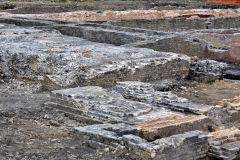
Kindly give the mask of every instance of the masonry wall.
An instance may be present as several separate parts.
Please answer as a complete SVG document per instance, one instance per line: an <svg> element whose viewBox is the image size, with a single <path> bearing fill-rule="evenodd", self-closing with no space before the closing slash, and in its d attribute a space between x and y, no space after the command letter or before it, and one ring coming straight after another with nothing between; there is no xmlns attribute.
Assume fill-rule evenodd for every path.
<svg viewBox="0 0 240 160"><path fill-rule="evenodd" d="M170 32L185 31L193 30L212 29L221 29L238 28L240 24L240 17L223 17L219 18L212 18L208 19L192 18L191 19L185 18L177 18L151 19L144 19L126 20L116 21L110 22L114 25L122 26L127 27L140 28L155 30L158 30Z"/></svg>

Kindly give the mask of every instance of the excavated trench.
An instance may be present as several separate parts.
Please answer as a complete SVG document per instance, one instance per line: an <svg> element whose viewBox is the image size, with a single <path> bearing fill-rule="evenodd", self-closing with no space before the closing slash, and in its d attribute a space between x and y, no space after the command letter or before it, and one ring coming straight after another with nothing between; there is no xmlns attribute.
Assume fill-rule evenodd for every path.
<svg viewBox="0 0 240 160"><path fill-rule="evenodd" d="M0 20L0 45L1 111L2 120L1 126L10 132L4 131L0 136L2 144L2 153L6 152L3 157L13 158L12 153L34 159L59 159L63 153L65 159L94 159L109 158L156 159L219 159L223 158L232 159L238 159L240 151L239 126L240 77L239 68L239 25L240 21L239 17L232 17L216 16L220 12L209 14L199 11L188 13L178 10L179 13L170 18L165 18L163 14L151 19L156 11L145 11L143 15L134 19L115 20L135 13L128 11L116 16L102 17L96 20L90 16L89 20L101 23L81 22L75 22L86 18L79 16L83 13L44 15L11 15L4 14ZM37 153L33 148L26 153L30 143L45 154ZM43 143L50 146L48 151L43 149L38 143ZM105 147L103 155L94 155L95 149L102 151ZM72 16L71 22L65 20L67 16ZM13 110L12 116L6 113ZM12 135L12 142L7 140ZM37 134L33 129L37 127ZM229 11L229 15L235 14Z"/></svg>

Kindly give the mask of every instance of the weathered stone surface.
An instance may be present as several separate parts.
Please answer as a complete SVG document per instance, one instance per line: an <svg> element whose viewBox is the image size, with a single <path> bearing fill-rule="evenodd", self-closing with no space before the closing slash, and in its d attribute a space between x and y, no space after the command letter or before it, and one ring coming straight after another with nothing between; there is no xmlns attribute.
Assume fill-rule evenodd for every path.
<svg viewBox="0 0 240 160"><path fill-rule="evenodd" d="M53 30L47 30L28 28L16 27L13 25L5 25L5 27L0 30L5 33L1 35L2 40L1 49L2 72L9 77L24 78L34 80L41 80L45 79L44 84L46 88L55 89L77 86L90 85L113 86L117 81L130 80L136 80L147 81L167 78L172 77L187 77L189 70L189 57L176 54L159 52L148 49L143 49L128 47L120 47L104 44L90 42L79 38L64 36ZM12 42L10 46L9 40ZM23 43L26 45L21 45Z"/></svg>
<svg viewBox="0 0 240 160"><path fill-rule="evenodd" d="M87 86L89 87L83 87L70 89L53 91L48 105L53 106L60 109L68 112L75 113L79 114L87 118L91 118L103 122L105 121L110 122L122 122L126 121L130 123L136 116L149 113L154 107L149 104L139 102L126 100L118 93L114 92L115 91L110 92L100 87Z"/></svg>
<svg viewBox="0 0 240 160"><path fill-rule="evenodd" d="M228 65L228 64L222 62L218 62L213 60L197 60L199 61L194 61L191 63L190 72L189 78L192 79L204 82L212 82L216 80L216 79L220 79L223 78L224 74L226 74L225 72L229 66Z"/></svg>
<svg viewBox="0 0 240 160"><path fill-rule="evenodd" d="M208 111L212 107L207 105L197 104L193 103L186 99L178 96L169 92L164 92L154 91L153 87L150 83L134 82L129 81L127 82L120 82L116 85L115 89L125 97L125 98L134 100L143 101L152 104L156 106L169 108L175 110L184 112L188 112L196 114L202 114Z"/></svg>
<svg viewBox="0 0 240 160"><path fill-rule="evenodd" d="M228 17L208 18L205 19L201 18L179 18L171 18L141 19L126 20L112 21L111 24L119 26L130 27L147 29L156 30L168 31L172 32L183 31L195 30L208 29L227 29L238 28L239 22L239 18L238 16L234 17ZM232 22L233 23L228 23L228 22ZM176 14L178 14L177 11Z"/></svg>
<svg viewBox="0 0 240 160"><path fill-rule="evenodd" d="M172 158L181 160L185 158L194 158L196 159L205 158L208 149L208 145L207 136L203 135L201 131L193 131L182 134L175 135L170 137L158 139L152 142L149 142L136 135L136 128L129 126L125 124L102 124L98 125L93 125L82 127L78 127L74 128L74 137L82 144L92 146L95 142L99 142L100 146L95 145L92 147L108 147L113 150L116 145L121 146L121 148L125 150L124 152L130 155L131 158L138 159L167 159ZM119 134L118 129L123 131L127 129L123 134Z"/></svg>
<svg viewBox="0 0 240 160"><path fill-rule="evenodd" d="M131 159L175 159L179 160L194 159L205 159L207 150L209 157L228 159L239 159L239 130L235 128L218 132L216 126L233 126L235 122L239 120L239 97L229 100L225 100L217 106L212 106L197 104L170 92L159 92L172 87L164 87L166 81L183 81L187 83L189 79L210 82L223 77L225 70L230 68L228 64L204 59L209 58L216 60L236 63L240 60L238 56L239 44L239 17L223 17L231 15L239 15L239 10L231 11L224 10L225 15L220 15L221 10L213 10L209 13L203 13L207 10L157 11L152 11L114 12L83 12L37 15L28 15L29 17L48 18L53 20L25 18L0 18L0 36L0 77L33 80L43 84L45 88L53 90L44 106L61 113L64 117L63 121L68 118L75 122L71 125L81 122L81 127L74 127L74 137L79 143L97 149L104 149L117 152L116 155L123 154L129 155ZM136 16L134 20L124 20L108 22L86 23L76 23L63 20L65 18L74 21L91 20L126 19ZM60 128L61 122L53 119L47 124ZM208 134L209 130L217 132L211 132L208 151L207 138L201 131ZM236 68L236 72L226 72L225 76L229 74L235 77L238 73ZM176 83L184 92L188 88ZM6 13L0 13L1 17L13 16ZM137 19L150 17L158 18L159 15L161 19ZM50 119L54 115L45 117ZM163 18L167 16L176 18ZM90 13L84 16L83 13ZM231 64L234 69L235 64Z"/></svg>
<svg viewBox="0 0 240 160"><path fill-rule="evenodd" d="M206 55L209 59L213 59L219 61L234 63L238 63L240 62L239 55L239 40L240 42L239 34L239 30L237 29L230 29L232 30L224 31L213 31L209 32L195 33L189 35L191 36L205 41L209 44L208 45L206 49ZM236 27L231 27L234 28Z"/></svg>
<svg viewBox="0 0 240 160"><path fill-rule="evenodd" d="M128 121L129 125L123 124L101 124L75 128L75 136L80 143L97 148L106 147L112 150L117 146L123 146L119 148L124 149L123 153L128 153L131 158L144 159L164 159L168 160L169 158L182 160L183 159L205 159L208 151L208 158L233 159L239 158L239 137L240 133L237 128L232 128L209 133L210 140L207 142L207 137L198 131L187 132L189 128L193 129L205 130L209 129L209 119L204 116L182 115L176 112L171 112L167 111L163 114L164 110L158 110L152 105L152 111L156 113L155 115L151 112L146 112L139 115L134 115L135 124L132 125L133 121ZM155 92L151 84L139 82L119 82L115 89L123 95L122 97L117 93L110 95L115 95L115 98L123 99L124 96L134 100L148 102L149 100L148 96L144 97L141 95L148 95L151 97ZM67 96L67 97L75 99L80 98L84 99L84 95L86 95L85 100L89 101L106 97L108 92L100 87L81 87L81 88L57 91L54 91L55 97ZM222 102L220 105L227 107L229 114L233 109L237 110L239 97ZM80 103L84 104L84 100L80 100ZM126 87L130 90L125 90Z"/></svg>
<svg viewBox="0 0 240 160"><path fill-rule="evenodd" d="M165 54L164 53L164 57L150 58L141 59L130 61L121 61L117 64L111 64L99 66L94 68L94 67L89 69L89 72L87 72L80 74L78 80L78 84L89 85L97 85L106 87L115 85L117 81L134 80L147 82L155 80L164 79L171 77L172 78L183 78L187 76L189 72L189 63L188 59L183 59L175 55L165 56L169 53Z"/></svg>
<svg viewBox="0 0 240 160"><path fill-rule="evenodd" d="M213 159L215 158L218 159L227 159L231 160L235 159L239 159L240 147L240 130L234 127L233 128L225 129L220 130L212 133L209 133L209 147L208 156Z"/></svg>
<svg viewBox="0 0 240 160"><path fill-rule="evenodd" d="M206 116L187 116L171 115L167 115L165 116L159 116L159 118L157 118L151 121L140 122L135 124L136 127L140 130L140 134L141 136L149 141L152 141L158 138L166 137L171 136L175 134L178 134L183 133L189 131L189 127L195 130L207 130L209 125L210 125L209 120Z"/></svg>
<svg viewBox="0 0 240 160"><path fill-rule="evenodd" d="M85 123L88 119L92 119L91 123L106 123L125 123L134 126L138 131L138 135L149 141L152 141L156 139L182 133L193 130L200 130L207 131L210 125L209 118L203 115L199 116L189 114L185 115L184 113L172 111L163 107L151 105L151 101L155 100L154 96L159 97L159 95L154 95L154 90L150 84L147 83L127 81L129 82L120 82L115 89L123 94L123 98L117 91L108 91L100 87L94 86L83 87L52 91L52 93L49 101L46 105L50 107L54 107L67 113L78 115ZM162 98L165 99L164 103L185 100L176 96L172 97L166 92ZM124 98L128 98L133 100L128 100ZM128 90L124 89L126 86Z"/></svg>
<svg viewBox="0 0 240 160"><path fill-rule="evenodd" d="M120 82L115 86L115 90L120 93L123 97L127 99L131 99L133 100L146 102L151 101L149 102L153 101L149 98L153 97L154 93L155 92L153 87L150 83L146 83L133 81L128 81L126 82Z"/></svg>
<svg viewBox="0 0 240 160"><path fill-rule="evenodd" d="M60 21L48 21L33 19L27 19L23 20L18 18L4 19L0 19L1 22L10 23L23 26L44 26L51 29L45 35L42 33L44 29L25 29L21 27L15 27L14 30L12 25L7 25L1 30L8 33L5 37L11 35L12 39L17 38L26 44L26 46L13 51L10 49L6 50L7 46L2 52L9 52L3 58L3 70L7 76L15 75L19 78L24 78L42 80L45 87L51 90L65 88L88 85L98 85L106 87L114 86L117 81L134 80L147 82L168 79L185 78L189 73L189 66L190 60L188 56L171 53L159 52L158 51L169 51L186 54L190 56L197 56L201 58L207 57L206 48L212 45L202 39L207 38L198 36L206 34L203 30L200 35L190 32L186 34L183 32L175 35L172 33L166 33L159 31L152 31L144 29L138 29L115 26L107 24L102 25L86 23L77 24ZM209 69L210 65L205 73L197 71L200 68L193 64L191 78L198 77L204 81L213 81L218 78L222 78ZM45 43L34 40L35 43L29 44L35 37L43 37ZM26 52L27 46L31 49L27 56L20 52ZM56 29L65 35L75 36L75 38L71 38L59 34ZM2 37L6 43L11 40L5 38L3 33ZM32 64L29 66L26 59L30 59ZM17 49L20 44L16 43L13 44ZM108 43L113 45L95 43L94 42ZM13 65L11 71L7 66ZM151 48L157 51L150 50L145 48ZM57 44L53 41L62 42ZM75 46L80 43L82 46ZM223 34L231 31L227 30ZM21 60L21 64L16 62ZM82 38L87 39L88 41L81 39ZM72 42L69 44L64 44L68 42ZM134 48L140 47L145 49Z"/></svg>
<svg viewBox="0 0 240 160"><path fill-rule="evenodd" d="M101 122L124 122L130 124L134 124L138 129L140 134L147 140L153 140L157 137L163 137L181 133L188 131L190 129L207 130L210 125L209 120L206 116L194 116L192 115L186 116L180 113L167 110L162 108L159 104L164 105L173 105L171 106L165 106L165 108L170 108L174 110L190 112L200 114L198 113L206 108L193 108L194 104L187 106L185 110L183 107L186 103L182 103L188 100L176 96L167 92L160 94L156 94L151 84L139 82L133 82L129 81L127 82L119 82L119 84L114 88L123 95L123 97L116 92L108 92L100 87L85 87L62 90L54 91L52 93L52 97L48 103L48 105L65 111L79 114L87 119L91 118ZM152 106L151 103L156 104L155 100L159 102L157 107ZM124 100L124 97L135 101ZM136 101L147 102L151 104L142 103ZM71 100L73 104L70 104Z"/></svg>
<svg viewBox="0 0 240 160"><path fill-rule="evenodd" d="M235 121L238 121L240 114L240 97L238 96L235 97L230 99L225 99L219 102L219 104L211 108L206 114L207 115L213 120L213 122L217 124L218 125L224 124L228 126L232 126Z"/></svg>

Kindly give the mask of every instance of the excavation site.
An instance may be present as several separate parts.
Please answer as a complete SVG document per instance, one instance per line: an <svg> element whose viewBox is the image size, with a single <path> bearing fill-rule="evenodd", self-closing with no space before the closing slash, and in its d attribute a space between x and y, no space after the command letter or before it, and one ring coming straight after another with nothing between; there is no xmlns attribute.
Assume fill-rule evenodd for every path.
<svg viewBox="0 0 240 160"><path fill-rule="evenodd" d="M240 160L240 2L231 0L220 1L168 0L146 0L80 1L76 2L42 1L23 2L19 1L0 1L0 160Z"/></svg>

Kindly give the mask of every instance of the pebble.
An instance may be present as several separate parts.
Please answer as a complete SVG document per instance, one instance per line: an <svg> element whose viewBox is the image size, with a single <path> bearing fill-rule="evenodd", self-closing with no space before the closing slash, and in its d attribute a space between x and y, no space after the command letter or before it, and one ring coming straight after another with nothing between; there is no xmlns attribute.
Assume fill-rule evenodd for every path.
<svg viewBox="0 0 240 160"><path fill-rule="evenodd" d="M59 127L60 125L57 121L53 120L51 120L50 119L49 124L56 127Z"/></svg>

